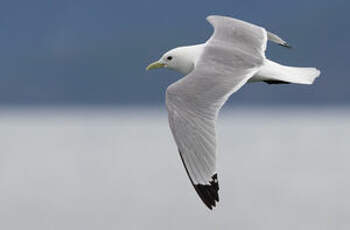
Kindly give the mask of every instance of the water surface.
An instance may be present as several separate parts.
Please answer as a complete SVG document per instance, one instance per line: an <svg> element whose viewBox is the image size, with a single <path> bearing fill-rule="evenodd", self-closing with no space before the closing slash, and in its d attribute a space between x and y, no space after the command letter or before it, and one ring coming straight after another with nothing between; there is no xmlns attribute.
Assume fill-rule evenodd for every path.
<svg viewBox="0 0 350 230"><path fill-rule="evenodd" d="M337 108L278 108L239 108L223 110L218 123L218 172L220 187L220 206L214 211L207 210L195 193L182 165L168 127L165 108L143 109L73 108L29 109L1 108L0 115L0 229L33 229L37 230L58 229L92 229L267 229L316 229L350 229L350 153L350 110Z"/></svg>

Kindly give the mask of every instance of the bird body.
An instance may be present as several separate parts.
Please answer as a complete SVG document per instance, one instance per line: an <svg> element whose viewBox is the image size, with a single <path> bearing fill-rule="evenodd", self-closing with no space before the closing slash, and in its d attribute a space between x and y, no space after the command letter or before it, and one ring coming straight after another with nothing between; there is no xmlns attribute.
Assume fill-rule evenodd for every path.
<svg viewBox="0 0 350 230"><path fill-rule="evenodd" d="M294 67L282 65L265 58L263 64L258 71L253 77L248 80L248 83L253 82L280 82L300 84L312 84L316 77L319 77L320 71L315 68L309 67ZM206 47L207 43L202 44L179 47L169 51L163 56L170 57L176 57L176 63L171 63L174 65L169 65L167 68L174 70L185 75L189 74L195 67L203 51Z"/></svg>
<svg viewBox="0 0 350 230"><path fill-rule="evenodd" d="M211 209L216 206L219 199L218 192L219 188L216 167L216 129L215 124L219 111L230 95L236 91L246 83L262 81L271 84L289 83L312 84L315 78L321 73L315 68L294 67L284 66L265 58L265 52L268 39L284 47L290 47L287 43L276 35L266 31L264 28L232 18L220 16L210 16L206 19L214 26L214 33L206 43L192 46L178 47L167 52L156 62L149 65L146 69L151 69L165 67L181 73L186 76L170 85L166 92L166 103L170 127L183 163L190 180L202 201Z"/></svg>

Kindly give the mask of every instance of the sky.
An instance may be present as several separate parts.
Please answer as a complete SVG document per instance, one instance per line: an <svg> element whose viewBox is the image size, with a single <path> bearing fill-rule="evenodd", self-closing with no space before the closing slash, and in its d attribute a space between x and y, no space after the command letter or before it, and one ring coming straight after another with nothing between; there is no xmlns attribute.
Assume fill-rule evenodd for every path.
<svg viewBox="0 0 350 230"><path fill-rule="evenodd" d="M312 86L294 85L269 85L260 83L248 84L230 98L229 103L245 105L279 105L284 104L319 105L349 105L350 95L348 88L350 78L347 70L350 34L350 22L348 18L350 3L344 0L292 1L260 1L256 0L234 1L187 1L182 0L174 1L95 1L90 0L80 1L46 1L42 0L26 1L17 1L3 0L0 10L0 105L159 105L164 103L164 94L168 85L182 77L180 74L167 70L145 71L145 67L168 50L178 46L195 44L205 42L211 35L212 29L205 19L207 15L215 14L235 17L264 27L280 36L292 45L293 49L285 49L269 42L267 57L282 64L298 66L315 66L321 70L321 76Z"/></svg>

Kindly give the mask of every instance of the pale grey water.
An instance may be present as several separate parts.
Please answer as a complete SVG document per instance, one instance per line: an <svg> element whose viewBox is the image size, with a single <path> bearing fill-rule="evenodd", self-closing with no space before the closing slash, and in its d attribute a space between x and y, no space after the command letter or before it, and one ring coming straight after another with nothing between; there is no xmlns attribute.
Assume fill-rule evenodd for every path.
<svg viewBox="0 0 350 230"><path fill-rule="evenodd" d="M218 170L220 186L220 206L214 211L207 210L195 193L183 168L170 133L164 108L143 109L28 109L1 108L0 113L0 229L31 229L35 230L62 229L67 230L85 229L202 229L255 229L272 230L276 229L311 230L329 229L350 230L350 110L335 108L276 108L239 108L223 111L218 123Z"/></svg>

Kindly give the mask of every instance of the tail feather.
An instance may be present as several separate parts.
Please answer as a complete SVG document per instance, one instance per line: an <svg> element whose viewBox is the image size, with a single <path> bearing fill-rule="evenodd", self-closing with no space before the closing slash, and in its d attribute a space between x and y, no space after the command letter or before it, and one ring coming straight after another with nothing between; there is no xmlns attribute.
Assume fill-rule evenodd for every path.
<svg viewBox="0 0 350 230"><path fill-rule="evenodd" d="M252 80L255 81L268 81L272 82L277 81L290 83L303 84L312 84L317 77L319 77L320 73L318 69L310 67L294 67L281 65L277 63L273 62L269 60L266 60L265 64L257 74Z"/></svg>

